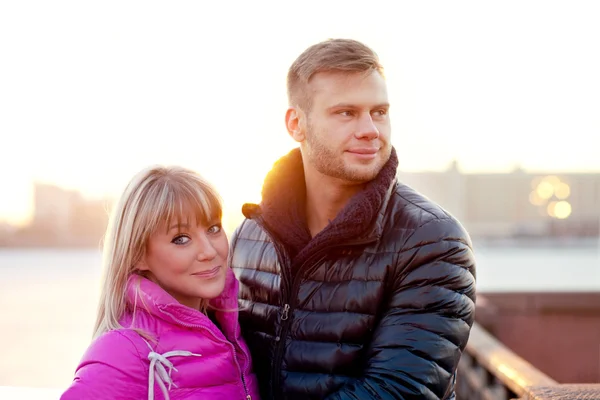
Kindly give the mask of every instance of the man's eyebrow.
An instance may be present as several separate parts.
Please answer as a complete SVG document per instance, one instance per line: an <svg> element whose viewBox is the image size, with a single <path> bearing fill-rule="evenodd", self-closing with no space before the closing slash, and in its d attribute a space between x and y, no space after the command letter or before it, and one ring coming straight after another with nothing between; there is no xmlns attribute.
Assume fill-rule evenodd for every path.
<svg viewBox="0 0 600 400"><path fill-rule="evenodd" d="M327 108L330 110L341 108L347 108L354 109L361 108L361 107L355 104L347 103L339 103ZM384 108L389 108L390 104L386 102L387 103L381 103L376 105L372 107L373 109Z"/></svg>

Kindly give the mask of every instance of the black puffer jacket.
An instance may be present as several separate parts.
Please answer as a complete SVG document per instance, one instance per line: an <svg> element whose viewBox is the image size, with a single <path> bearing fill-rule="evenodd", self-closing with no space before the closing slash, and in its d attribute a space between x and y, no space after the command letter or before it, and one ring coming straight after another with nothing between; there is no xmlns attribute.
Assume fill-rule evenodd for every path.
<svg viewBox="0 0 600 400"><path fill-rule="evenodd" d="M278 162L265 181L262 205L246 205L243 210L247 218L233 235L231 242L231 265L240 281L240 318L244 335L251 349L263 399L446 399L454 397L454 378L459 359L468 339L474 316L475 286L475 263L468 234L454 218L438 206L395 179L397 160L394 152L379 176L351 201L325 230L311 239L304 221L303 169L299 152L295 150Z"/></svg>

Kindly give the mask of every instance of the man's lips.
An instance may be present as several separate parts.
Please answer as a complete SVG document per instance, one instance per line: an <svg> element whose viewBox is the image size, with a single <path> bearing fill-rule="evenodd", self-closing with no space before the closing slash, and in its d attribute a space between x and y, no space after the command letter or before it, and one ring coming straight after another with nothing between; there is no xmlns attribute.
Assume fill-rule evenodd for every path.
<svg viewBox="0 0 600 400"><path fill-rule="evenodd" d="M376 154L379 150L378 148L352 148L346 151L354 154L369 155Z"/></svg>

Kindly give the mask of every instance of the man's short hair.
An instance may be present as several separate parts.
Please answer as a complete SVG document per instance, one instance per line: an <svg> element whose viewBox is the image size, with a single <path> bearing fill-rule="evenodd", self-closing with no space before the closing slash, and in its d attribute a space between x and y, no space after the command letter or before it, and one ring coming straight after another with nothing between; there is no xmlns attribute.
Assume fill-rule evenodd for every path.
<svg viewBox="0 0 600 400"><path fill-rule="evenodd" d="M288 70L287 81L288 104L293 107L299 107L308 112L311 106L312 99L308 89L309 80L316 74L322 72L368 73L376 69L384 77L383 68L376 53L370 48L361 42L350 39L330 39L310 46L295 60Z"/></svg>

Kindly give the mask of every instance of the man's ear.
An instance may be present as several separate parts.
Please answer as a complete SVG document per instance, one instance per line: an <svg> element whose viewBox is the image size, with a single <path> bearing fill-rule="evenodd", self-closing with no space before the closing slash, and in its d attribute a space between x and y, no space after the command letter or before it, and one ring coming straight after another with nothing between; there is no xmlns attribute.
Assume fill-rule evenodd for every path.
<svg viewBox="0 0 600 400"><path fill-rule="evenodd" d="M305 134L306 118L304 112L300 108L296 107L290 107L287 111L285 117L286 121L286 126L288 133L296 142L300 143L305 140Z"/></svg>

